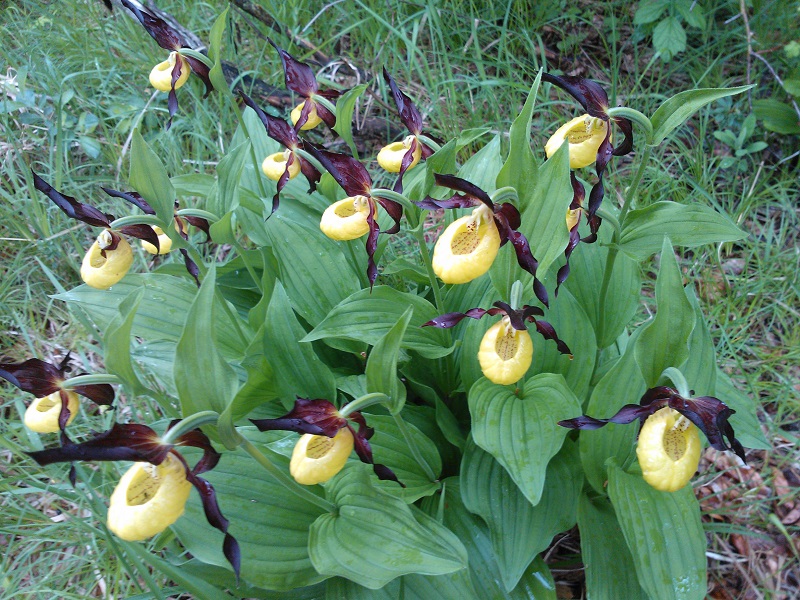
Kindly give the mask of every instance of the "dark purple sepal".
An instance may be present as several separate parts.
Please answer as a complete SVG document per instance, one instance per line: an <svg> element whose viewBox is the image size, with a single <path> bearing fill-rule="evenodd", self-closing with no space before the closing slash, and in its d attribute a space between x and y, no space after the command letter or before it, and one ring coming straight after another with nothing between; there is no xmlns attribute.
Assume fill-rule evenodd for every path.
<svg viewBox="0 0 800 600"><path fill-rule="evenodd" d="M628 424L638 419L645 419L664 405L660 405L655 408L650 406L641 406L634 404L629 404L624 406L613 416L607 419L597 419L584 415L571 419L559 421L557 424L563 427L574 429L591 430L598 429L609 423L624 424Z"/></svg>
<svg viewBox="0 0 800 600"><path fill-rule="evenodd" d="M567 344L562 341L558 336L553 326L548 322L540 320L536 320L535 323L537 331L546 339L556 342L557 348L561 354L568 355L571 360L573 355Z"/></svg>
<svg viewBox="0 0 800 600"><path fill-rule="evenodd" d="M222 455L214 449L208 437L199 429L194 429L180 435L175 441L175 446L185 446L197 448L202 450L203 454L201 458L191 470L192 474L199 475L212 469L217 465ZM168 426L167 431L180 421L174 419Z"/></svg>
<svg viewBox="0 0 800 600"><path fill-rule="evenodd" d="M319 88L313 69L305 63L299 61L268 38L269 43L278 51L282 63L285 79L285 84L288 89L306 98L317 92Z"/></svg>
<svg viewBox="0 0 800 600"><path fill-rule="evenodd" d="M61 402L58 419L58 426L60 431L63 432L65 429L69 420L71 413L68 407L69 401L66 391L62 389L63 390L59 390L59 395Z"/></svg>
<svg viewBox="0 0 800 600"><path fill-rule="evenodd" d="M309 101L315 106L318 117L329 127L331 128L335 127L336 123L336 118L335 114L331 112L328 108L321 103L317 102L312 99Z"/></svg>
<svg viewBox="0 0 800 600"><path fill-rule="evenodd" d="M488 206L494 213L494 205L489 195L482 189L470 182L462 178L453 175L439 174L434 174L436 185L459 191L478 200Z"/></svg>
<svg viewBox="0 0 800 600"><path fill-rule="evenodd" d="M357 412L350 415L350 419L358 424L358 428L357 432L350 424L348 427L353 434L354 440L354 448L359 459L363 462L372 466L374 472L379 479L395 481L402 487L406 487L397 477L391 469L382 464L375 464L373 456L371 446L368 440L373 436L374 430L366 425L366 421L361 413Z"/></svg>
<svg viewBox="0 0 800 600"><path fill-rule="evenodd" d="M533 288L535 294L542 304L549 308L549 300L545 286L539 280L536 275L538 267L538 262L532 254L528 240L520 231L510 230L507 235L516 253L517 261L520 267L532 275L534 279Z"/></svg>
<svg viewBox="0 0 800 600"><path fill-rule="evenodd" d="M629 119L621 117L613 117L611 119L624 134L624 139L613 150L613 156L623 156L629 154L633 149L633 124Z"/></svg>
<svg viewBox="0 0 800 600"><path fill-rule="evenodd" d="M181 216L180 219L185 219L188 223L197 228L201 230L206 235L206 239L201 243L206 243L211 241L210 230L210 223L205 219L200 217L192 216Z"/></svg>
<svg viewBox="0 0 800 600"><path fill-rule="evenodd" d="M429 326L433 326L439 328L452 328L466 318L479 319L486 315L489 311L479 308L472 308L465 313L455 312L447 313L436 317L421 325L422 327Z"/></svg>
<svg viewBox="0 0 800 600"><path fill-rule="evenodd" d="M335 406L327 400L297 398L294 407L285 415L277 419L250 420L260 431L277 430L291 431L303 434L324 435L328 437L334 437L347 422L345 418L340 416Z"/></svg>
<svg viewBox="0 0 800 600"><path fill-rule="evenodd" d="M186 248L181 248L180 251L184 259L184 263L188 273L192 276L198 288L200 287L201 283L199 279L199 269L197 265L191 258Z"/></svg>
<svg viewBox="0 0 800 600"><path fill-rule="evenodd" d="M402 180L404 175L414 160L414 152L420 145L416 138L413 139L409 148L402 157L400 169L398 173L398 177L392 189L395 192L401 194L403 189L402 184Z"/></svg>
<svg viewBox="0 0 800 600"><path fill-rule="evenodd" d="M580 223L576 223L574 227L569 232L569 241L564 253L566 261L564 265L558 269L556 277L556 285L554 293L557 298L559 289L569 276L570 270L569 260L573 251L581 240L578 229Z"/></svg>
<svg viewBox="0 0 800 600"><path fill-rule="evenodd" d="M432 197L428 197L421 201L413 202L419 207L428 210L446 209L469 208L477 205L481 202L471 197L459 194L457 194L448 199L438 200Z"/></svg>
<svg viewBox="0 0 800 600"><path fill-rule="evenodd" d="M366 252L368 257L367 274L370 287L371 291L378 276L378 270L374 259L374 255L377 249L377 243L380 230L376 218L374 202L369 201L369 211L366 220L369 228L366 243Z"/></svg>
<svg viewBox="0 0 800 600"><path fill-rule="evenodd" d="M372 181L367 169L357 160L350 156L323 150L306 141L305 149L315 157L345 191L350 197L359 195L370 196Z"/></svg>
<svg viewBox="0 0 800 600"><path fill-rule="evenodd" d="M395 201L379 197L373 198L381 205L393 221L392 227L383 232L387 234L394 234L400 231L400 222L402 217L403 211L402 205Z"/></svg>
<svg viewBox="0 0 800 600"><path fill-rule="evenodd" d="M89 385L75 386L66 389L74 391L74 392L91 400L98 405L110 406L113 402L115 397L115 393L113 387L109 384L91 384Z"/></svg>
<svg viewBox="0 0 800 600"><path fill-rule="evenodd" d="M264 126L267 134L271 138L277 141L286 147L293 150L301 144L300 139L295 128L281 118L275 117L265 112L246 94L239 89L239 94L245 104L254 110Z"/></svg>
<svg viewBox="0 0 800 600"><path fill-rule="evenodd" d="M100 186L102 190L109 196L123 199L133 204L149 215L155 215L156 213L154 209L146 202L138 192L124 192Z"/></svg>
<svg viewBox="0 0 800 600"><path fill-rule="evenodd" d="M177 50L185 45L182 36L174 29L162 19L145 11L141 10L129 0L120 0L122 4L132 12L140 22L145 29L158 44L161 47L168 50Z"/></svg>
<svg viewBox="0 0 800 600"><path fill-rule="evenodd" d="M0 376L16 387L23 391L33 394L38 398L46 396L59 390L64 377L64 371L54 365L33 357L19 364L11 363L0 363ZM66 363L61 364L66 368Z"/></svg>
<svg viewBox="0 0 800 600"><path fill-rule="evenodd" d="M555 76L548 73L542 73L542 80L553 84L569 93L574 98L579 102L586 112L592 116L600 118L605 121L609 121L608 110L608 97L605 91L597 82L580 77L572 76Z"/></svg>
<svg viewBox="0 0 800 600"><path fill-rule="evenodd" d="M502 215L508 225L511 229L516 230L521 226L521 216L517 208L512 203L502 203L499 207L495 205L495 215Z"/></svg>
<svg viewBox="0 0 800 600"><path fill-rule="evenodd" d="M523 318L527 321L533 321L537 320L533 317L540 316L544 316L544 311L540 308L536 306L528 305L524 305L522 308L522 312Z"/></svg>
<svg viewBox="0 0 800 600"><path fill-rule="evenodd" d="M401 91L384 66L383 71L383 76L390 89L401 120L410 132L415 135L421 134L423 122L422 117L418 110L410 98L405 93Z"/></svg>
<svg viewBox="0 0 800 600"><path fill-rule="evenodd" d="M64 195L51 186L36 173L32 170L35 188L43 193L68 216L93 226L108 227L113 217L105 214L91 205L80 203L73 197Z"/></svg>
<svg viewBox="0 0 800 600"><path fill-rule="evenodd" d="M160 250L160 242L156 233L152 226L147 224L133 224L121 227L118 231L126 235L149 242L151 244L158 250Z"/></svg>
<svg viewBox="0 0 800 600"><path fill-rule="evenodd" d="M301 157L297 156L300 162L301 170L309 185L308 193L314 192L321 178L321 173L309 162Z"/></svg>
<svg viewBox="0 0 800 600"><path fill-rule="evenodd" d="M205 86L205 91L204 98L207 98L214 89L209 76L210 68L204 63L193 57L180 54L188 63L192 72L198 76L203 82Z"/></svg>

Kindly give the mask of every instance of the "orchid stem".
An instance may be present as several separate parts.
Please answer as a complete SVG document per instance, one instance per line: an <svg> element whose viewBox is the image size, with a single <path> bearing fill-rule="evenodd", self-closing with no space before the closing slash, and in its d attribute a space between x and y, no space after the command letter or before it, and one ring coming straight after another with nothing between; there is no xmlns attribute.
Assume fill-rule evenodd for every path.
<svg viewBox="0 0 800 600"><path fill-rule="evenodd" d="M218 422L219 414L214 411L202 411L191 415L179 421L176 425L165 432L161 439L162 443L167 444L173 444L176 439L185 433L198 428L203 425L209 424Z"/></svg>
<svg viewBox="0 0 800 600"><path fill-rule="evenodd" d="M405 422L400 413L392 414L392 415L412 454L415 460L423 470L431 482L437 481L437 478L433 470L421 454L416 444L412 438L408 426Z"/></svg>
<svg viewBox="0 0 800 600"><path fill-rule="evenodd" d="M337 509L336 505L312 492L299 484L281 470L251 442L243 437L241 443L242 448L256 460L275 480L297 496L305 501L313 504L320 508L327 513L335 513Z"/></svg>
<svg viewBox="0 0 800 600"><path fill-rule="evenodd" d="M90 374L88 375L80 375L64 380L61 384L63 388L73 388L78 386L82 386L104 384L122 384L123 382L118 376L111 374Z"/></svg>
<svg viewBox="0 0 800 600"><path fill-rule="evenodd" d="M339 412L342 417L346 417L355 412L376 404L391 404L391 399L383 393L376 392L367 394L356 399L344 406Z"/></svg>

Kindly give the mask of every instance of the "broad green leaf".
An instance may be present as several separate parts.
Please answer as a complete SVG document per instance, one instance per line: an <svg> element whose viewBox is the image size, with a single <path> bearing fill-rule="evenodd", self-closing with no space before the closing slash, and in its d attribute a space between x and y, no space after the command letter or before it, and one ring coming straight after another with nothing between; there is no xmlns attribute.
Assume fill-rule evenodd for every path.
<svg viewBox="0 0 800 600"><path fill-rule="evenodd" d="M581 549L582 559L585 566L587 595L587 600L603 600L614 598L629 600L650 600L638 583L632 556L627 546L612 505L606 498L581 495L578 507L577 517L579 529L581 533Z"/></svg>
<svg viewBox="0 0 800 600"><path fill-rule="evenodd" d="M503 165L501 153L500 135L495 135L490 142L469 158L458 170L457 175L469 181L491 195L496 189L496 178Z"/></svg>
<svg viewBox="0 0 800 600"><path fill-rule="evenodd" d="M426 476L424 471L414 458L405 439L393 418L388 416L368 414L367 419L368 425L375 429L375 434L370 440L375 462L389 467L406 487L402 489L396 482L378 480L372 485L406 502L411 503L438 490L441 484L433 482ZM410 422L406 426L413 441L423 458L438 476L441 472L442 462L435 443Z"/></svg>
<svg viewBox="0 0 800 600"><path fill-rule="evenodd" d="M457 420L453 413L447 406L442 399L437 396L435 399L435 413L437 425L448 442L463 451L466 443L464 433L462 432Z"/></svg>
<svg viewBox="0 0 800 600"><path fill-rule="evenodd" d="M237 598L252 600L321 600L325 598L326 585L329 580L308 586L292 589L288 591L273 591L257 587L245 581L237 581L233 573L225 568L203 563L195 558L180 564L180 571L199 577L219 587L229 590L234 590ZM149 600L137 596L135 600ZM196 598L206 599L200 595ZM133 597L126 600L134 600Z"/></svg>
<svg viewBox="0 0 800 600"><path fill-rule="evenodd" d="M228 84L223 74L222 69L221 51L222 37L225 31L227 24L227 17L229 6L227 6L217 18L214 23L209 33L209 46L208 55L210 60L214 63L209 72L209 78L216 90L225 95L230 95Z"/></svg>
<svg viewBox="0 0 800 600"><path fill-rule="evenodd" d="M436 514L443 502L444 508L444 525L454 532L465 545L469 556L469 574L477 594L462 597L498 600L556 600L555 584L548 568L541 557L537 557L529 566L515 589L508 593L501 582L500 570L496 562L496 555L493 549L488 528L479 518L468 511L462 503L458 476L443 480L443 497L433 496L423 500L422 507L429 514Z"/></svg>
<svg viewBox="0 0 800 600"><path fill-rule="evenodd" d="M354 157L358 157L357 149L352 137L352 119L355 106L357 100L367 88L367 84L361 84L352 88L343 94L337 99L336 106L336 123L334 130L348 145Z"/></svg>
<svg viewBox="0 0 800 600"><path fill-rule="evenodd" d="M219 162L216 168L218 179L217 194L210 206L210 210L219 215L223 215L236 209L239 205L239 186L245 163L251 159L251 143L247 140L228 151Z"/></svg>
<svg viewBox="0 0 800 600"><path fill-rule="evenodd" d="M665 237L663 243L660 266L656 284L657 313L644 330L636 342L635 355L645 381L649 387L655 387L664 369L681 365L689 357L688 344L689 337L694 327L695 317L694 311L684 292L681 272L669 239Z"/></svg>
<svg viewBox="0 0 800 600"><path fill-rule="evenodd" d="M179 175L171 177L170 180L175 190L178 195L187 195L205 198L209 195L216 182L214 176L204 173L188 173L190 174Z"/></svg>
<svg viewBox="0 0 800 600"><path fill-rule="evenodd" d="M297 496L281 485L267 472L259 467L249 455L240 450L226 453L216 468L203 475L215 488L220 510L230 522L230 532L239 542L242 557L241 578L253 585L274 590L287 590L312 584L325 579L313 567L308 555L309 529L322 512L320 508ZM183 544L192 555L203 562L224 567L228 566L222 552L222 534L207 523L198 495L193 492L186 507L186 514L172 526ZM262 448L281 469L288 469L288 459Z"/></svg>
<svg viewBox="0 0 800 600"><path fill-rule="evenodd" d="M338 506L337 514L322 514L310 527L308 551L314 566L322 575L342 576L371 589L380 588L396 577L407 574L439 575L460 570L468 566L466 549L455 535L431 517L372 486L365 465L351 463L326 486L327 497Z"/></svg>
<svg viewBox="0 0 800 600"><path fill-rule="evenodd" d="M427 576L415 574L403 576L392 581L380 589L372 590L340 577L327 580L327 594L324 600L451 600L459 598L469 599L478 597L471 582L468 569L464 569L453 573L436 576Z"/></svg>
<svg viewBox="0 0 800 600"><path fill-rule="evenodd" d="M397 365L401 344L410 320L413 314L413 307L409 306L397 322L375 345L369 356L365 370L368 392L380 392L390 397L392 401L391 413L395 414L399 413L405 403L406 395L405 387L399 379L397 373Z"/></svg>
<svg viewBox="0 0 800 600"><path fill-rule="evenodd" d="M181 402L182 414L186 417L203 410L213 410L221 414L236 394L239 386L239 381L235 371L224 359L217 347L217 332L219 325L216 315L219 310L215 305L215 270L213 266L206 274L195 299L189 309L184 330L177 344L174 366L175 385Z"/></svg>
<svg viewBox="0 0 800 600"><path fill-rule="evenodd" d="M688 342L689 346L688 357L680 368L695 396L705 396L714 394L717 371L715 345L707 326L706 319L703 313L696 295L692 287L686 286L685 292L695 314L695 325Z"/></svg>
<svg viewBox="0 0 800 600"><path fill-rule="evenodd" d="M432 327L420 327L439 314L430 302L414 294L400 292L387 286L375 286L370 294L369 289L359 291L346 298L331 310L327 317L302 339L307 342L330 338L335 338L359 341L374 345L394 326L409 306L413 307L414 312L401 345L404 349L414 350L426 358L439 358L452 352L448 331Z"/></svg>
<svg viewBox="0 0 800 600"><path fill-rule="evenodd" d="M679 53L683 52L686 48L686 33L679 19L676 17L669 16L659 22L653 31L653 44L655 49L662 54L665 61L670 59Z"/></svg>
<svg viewBox="0 0 800 600"><path fill-rule="evenodd" d="M632 210L624 220L620 241L620 249L636 261L643 261L661 249L664 236L668 236L676 246L691 248L707 244L739 240L747 235L725 216L708 207L699 204L685 205L668 201L659 201L645 208Z"/></svg>
<svg viewBox="0 0 800 600"><path fill-rule="evenodd" d="M133 133L131 147L131 156L129 182L133 189L137 191L150 205L155 211L158 218L165 224L172 223L174 211L175 192L163 163L147 144L142 137L137 128Z"/></svg>
<svg viewBox="0 0 800 600"><path fill-rule="evenodd" d="M227 410L226 419L233 423L246 416L257 407L281 397L281 393L277 375L263 355L254 354L246 357L242 364L247 373L247 379L244 385L239 389Z"/></svg>
<svg viewBox="0 0 800 600"><path fill-rule="evenodd" d="M728 406L736 411L729 420L734 429L737 439L747 448L770 450L772 447L763 432L756 414L756 404L750 395L743 393L734 386L729 376L723 371L718 369L716 379L714 396L725 402Z"/></svg>
<svg viewBox="0 0 800 600"><path fill-rule="evenodd" d="M640 475L628 474L615 465L609 468L609 481L608 492L624 536L631 553L640 585L651 597L666 600L701 600L705 597L707 581L705 552L706 540L700 517L700 508L690 484L673 493L658 491L645 482Z"/></svg>
<svg viewBox="0 0 800 600"><path fill-rule="evenodd" d="M654 130L652 145L657 147L673 131L684 123L696 112L701 108L712 102L721 98L741 93L754 86L741 86L732 88L709 88L690 90L679 93L663 102L652 116L651 121Z"/></svg>
<svg viewBox="0 0 800 600"><path fill-rule="evenodd" d="M426 196L430 194L435 186L434 173L446 174L455 172L457 167L456 162L456 156L460 149L478 139L489 132L489 128L475 128L462 131L456 139L452 139L437 151L425 161L425 180L423 189L409 185L405 186L405 192L409 198L415 198L421 200ZM444 197L450 190L445 191L443 187L438 189L443 193L435 197ZM412 177L416 169L411 171Z"/></svg>
<svg viewBox="0 0 800 600"><path fill-rule="evenodd" d="M753 107L756 117L763 122L763 126L768 130L776 133L785 135L800 134L800 120L790 104L774 99L761 99L753 101Z"/></svg>
<svg viewBox="0 0 800 600"><path fill-rule="evenodd" d="M103 336L104 356L106 367L110 373L114 374L121 378L133 396L141 395L150 393L141 381L136 373L131 360L131 332L136 314L144 293L144 289L140 288L131 292L119 305L119 314L110 322Z"/></svg>
<svg viewBox="0 0 800 600"><path fill-rule="evenodd" d="M511 186L520 191L535 187L538 168L538 163L531 148L531 121L541 79L541 69L534 81L522 110L512 123L509 132L509 154L496 180L497 187Z"/></svg>
<svg viewBox="0 0 800 600"><path fill-rule="evenodd" d="M488 453L483 451L470 439L467 444L461 467L461 493L464 504L470 511L481 516L488 526L503 582L507 591L513 590L533 559L550 545L554 535L575 526L578 499L583 483L576 444L566 439L560 453L553 458L548 465L544 490L540 502L534 507L524 496L503 467Z"/></svg>
<svg viewBox="0 0 800 600"><path fill-rule="evenodd" d="M659 19L668 6L667 0L643 0L639 5L634 15L634 25L639 25L653 22Z"/></svg>
<svg viewBox="0 0 800 600"><path fill-rule="evenodd" d="M676 7L689 26L701 29L705 29L706 25L706 18L702 6L692 0L685 0L676 3Z"/></svg>
<svg viewBox="0 0 800 600"><path fill-rule="evenodd" d="M398 258L387 265L382 271L383 276L393 274L405 279L410 280L425 285L429 284L429 278L424 266L411 261L405 258Z"/></svg>
<svg viewBox="0 0 800 600"><path fill-rule="evenodd" d="M517 396L513 387L497 385L484 378L474 384L468 394L469 407L473 425L472 434L476 443L494 457L504 467L528 500L535 505L541 498L547 464L560 449L568 430L558 426L557 421L580 415L580 403L560 375L543 373L527 380Z"/></svg>
<svg viewBox="0 0 800 600"><path fill-rule="evenodd" d="M643 330L640 326L630 338L625 352L595 386L584 413L595 418L610 418L625 404L637 404L647 388L635 358L635 349L636 343ZM634 424L625 425L610 423L599 429L581 431L579 436L581 461L587 479L597 492L605 495L605 483L607 479L606 459L613 456L618 464L624 465L632 458L638 427ZM570 417L577 417L581 413L577 412Z"/></svg>
<svg viewBox="0 0 800 600"><path fill-rule="evenodd" d="M276 282L266 314L264 325L263 351L274 372L278 373L277 384L283 400L288 403L293 403L296 397L334 401L336 397L336 385L334 376L328 367L317 357L310 343L302 343L301 339L306 333L295 316L288 298L280 282Z"/></svg>
<svg viewBox="0 0 800 600"><path fill-rule="evenodd" d="M312 230L285 217L279 212L270 217L268 229L273 251L279 267L279 277L295 309L312 327L320 324L334 307L361 288L358 276L350 266L343 252L345 246L328 238L316 227Z"/></svg>

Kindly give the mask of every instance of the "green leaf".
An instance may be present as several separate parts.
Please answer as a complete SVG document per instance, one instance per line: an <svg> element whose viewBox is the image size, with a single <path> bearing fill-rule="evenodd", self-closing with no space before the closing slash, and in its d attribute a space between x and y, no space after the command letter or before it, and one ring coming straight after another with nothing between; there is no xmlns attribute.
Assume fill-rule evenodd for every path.
<svg viewBox="0 0 800 600"><path fill-rule="evenodd" d="M531 148L531 121L541 79L541 68L534 81L522 110L511 125L509 132L510 147L508 156L496 180L497 187L511 186L518 190L524 190L535 187L537 177L538 163Z"/></svg>
<svg viewBox="0 0 800 600"><path fill-rule="evenodd" d="M275 590L287 590L312 584L325 579L313 567L308 555L309 529L322 512L320 508L299 497L280 484L268 473L256 465L251 457L242 451L226 452L216 469L203 475L215 488L220 510L230 522L230 532L239 542L242 557L241 578L253 585ZM229 566L222 553L223 534L208 524L198 495L193 493L186 507L185 515L172 526L188 552L203 562L224 567ZM283 469L288 469L288 459L270 451L268 456Z"/></svg>
<svg viewBox="0 0 800 600"><path fill-rule="evenodd" d="M155 211L157 216L166 225L173 221L175 192L166 170L162 162L146 143L137 129L133 133L131 147L131 157L129 181L131 185L150 205Z"/></svg>
<svg viewBox="0 0 800 600"><path fill-rule="evenodd" d="M657 312L655 318L647 325L636 343L635 350L636 359L648 388L656 385L664 369L681 365L689 357L688 344L689 337L694 327L695 319L694 311L684 292L681 273L669 238L664 238L659 271L656 283Z"/></svg>
<svg viewBox="0 0 800 600"><path fill-rule="evenodd" d="M203 198L207 197L216 183L215 178L211 175L204 173L189 173L187 174L174 176L169 179L178 195L188 195Z"/></svg>
<svg viewBox="0 0 800 600"><path fill-rule="evenodd" d="M691 0L683 0L675 4L678 10L689 26L701 29L705 29L706 25L706 19L701 7L700 4Z"/></svg>
<svg viewBox="0 0 800 600"><path fill-rule="evenodd" d="M219 324L215 316L218 310L215 306L215 269L213 266L206 274L195 299L189 308L185 327L177 345L174 366L175 384L181 404L182 414L186 417L203 410L212 410L222 413L235 396L239 386L239 381L235 371L224 359L217 348L217 332Z"/></svg>
<svg viewBox="0 0 800 600"><path fill-rule="evenodd" d="M365 465L351 463L325 487L328 498L338 506L337 514L322 514L310 528L308 549L314 567L323 575L342 576L371 589L378 589L396 577L407 574L439 575L460 570L467 566L467 552L455 535L431 517L372 486Z"/></svg>
<svg viewBox="0 0 800 600"><path fill-rule="evenodd" d="M263 355L253 354L246 357L242 364L247 373L246 383L241 387L224 413L220 420L226 423L233 423L246 416L257 407L279 398L281 394L278 382L278 378L270 365Z"/></svg>
<svg viewBox="0 0 800 600"><path fill-rule="evenodd" d="M743 393L734 386L729 376L723 371L718 369L716 378L714 395L736 411L729 420L735 431L736 437L747 448L770 450L772 446L766 438L763 432L756 414L756 404L750 395Z"/></svg>
<svg viewBox="0 0 800 600"><path fill-rule="evenodd" d="M547 470L546 485L540 502L534 507L524 496L503 467L488 453L483 451L470 439L467 444L461 467L461 496L467 509L483 518L489 527L493 546L506 591L513 590L533 559L551 544L553 536L575 525L578 499L583 483L576 444L566 440L560 453L550 461Z"/></svg>
<svg viewBox="0 0 800 600"><path fill-rule="evenodd" d="M700 600L705 597L707 581L705 552L706 540L700 517L700 508L690 484L673 493L655 490L638 475L627 474L618 467L612 466L609 470L609 481L608 492L627 544L630 549L640 585L651 597L666 600Z"/></svg>
<svg viewBox="0 0 800 600"><path fill-rule="evenodd" d="M133 396L141 395L150 393L140 380L134 369L131 359L131 333L136 313L144 295L144 289L140 288L131 292L119 305L119 314L110 322L103 336L104 356L106 367L110 373L114 374L121 378Z"/></svg>
<svg viewBox="0 0 800 600"><path fill-rule="evenodd" d="M469 159L461 166L457 173L459 177L466 179L485 191L488 194L492 194L496 189L496 183L497 176L503 165L501 154L500 135L495 135L492 140L477 152L471 155Z"/></svg>
<svg viewBox="0 0 800 600"><path fill-rule="evenodd" d="M506 470L529 501L535 505L541 498L547 464L560 448L568 430L558 426L557 421L573 417L580 412L580 403L560 375L542 373L526 381L519 398L512 387L497 385L484 378L474 384L468 394L469 407L473 425L472 434L476 443L493 456Z"/></svg>
<svg viewBox="0 0 800 600"><path fill-rule="evenodd" d="M679 368L695 396L714 396L717 371L715 345L707 326L706 319L703 313L696 295L692 287L687 286L684 291L695 314L695 325L688 342L689 346L687 361Z"/></svg>
<svg viewBox="0 0 800 600"><path fill-rule="evenodd" d="M756 117L763 122L763 126L768 130L777 133L786 135L795 134L800 134L800 119L797 114L789 104L773 99L762 99L753 101L753 107Z"/></svg>
<svg viewBox="0 0 800 600"><path fill-rule="evenodd" d="M343 94L337 99L336 106L336 123L334 130L348 145L353 156L358 158L358 152L352 134L352 119L355 106L357 100L367 88L367 83L353 87Z"/></svg>
<svg viewBox="0 0 800 600"><path fill-rule="evenodd" d="M358 276L350 266L344 254L344 243L331 241L316 226L313 230L276 212L270 219L268 229L273 251L279 267L279 277L295 309L312 327L320 324L334 307L362 288Z"/></svg>
<svg viewBox="0 0 800 600"><path fill-rule="evenodd" d="M591 497L581 494L577 515L578 524L581 535L581 549L582 559L585 566L587 598L592 599L618 598L628 600L649 600L636 578L635 569L631 553L627 546L612 505L605 497Z"/></svg>
<svg viewBox="0 0 800 600"><path fill-rule="evenodd" d="M464 434L461 429L455 416L440 397L435 396L435 414L436 422L443 435L448 442L463 451L466 441Z"/></svg>
<svg viewBox="0 0 800 600"><path fill-rule="evenodd" d="M683 52L686 48L686 33L680 21L677 17L666 17L657 25L653 31L653 44L655 49L663 55L662 58L667 61L677 54Z"/></svg>
<svg viewBox="0 0 800 600"><path fill-rule="evenodd" d="M221 49L222 37L227 25L227 15L230 7L228 5L223 12L216 19L209 33L209 46L208 55L210 60L214 63L209 72L209 78L215 89L226 95L230 96L230 91L226 80L222 71Z"/></svg>
<svg viewBox="0 0 800 600"><path fill-rule="evenodd" d="M653 22L659 19L668 6L668 2L664 0L643 0L639 5L634 15L634 25L640 25Z"/></svg>
<svg viewBox="0 0 800 600"><path fill-rule="evenodd" d="M369 356L365 370L368 392L380 392L392 399L391 413L395 414L399 413L405 403L406 395L405 387L400 381L397 375L397 366L401 343L413 313L413 307L409 306L397 322L375 345Z"/></svg>
<svg viewBox="0 0 800 600"><path fill-rule="evenodd" d="M676 246L691 248L706 244L733 241L745 238L746 234L725 216L706 206L697 204L685 205L668 201L659 201L645 208L632 210L627 216L623 224L620 240L620 249L627 255L637 261L643 261L660 250L665 236L669 237Z"/></svg>
<svg viewBox="0 0 800 600"><path fill-rule="evenodd" d="M210 210L220 216L236 209L239 205L239 188L241 176L246 162L250 159L251 145L248 139L228 151L219 162L216 168L218 178L217 195L210 204Z"/></svg>
<svg viewBox="0 0 800 600"><path fill-rule="evenodd" d="M705 88L681 92L663 102L651 118L654 131L652 145L657 146L673 131L688 120L693 114L706 105L721 98L741 93L754 86L741 86L732 88Z"/></svg>
<svg viewBox="0 0 800 600"><path fill-rule="evenodd" d="M430 302L414 294L400 292L387 286L376 286L371 290L361 290L346 298L331 310L327 317L301 340L307 342L323 339L333 338L359 341L374 345L394 326L410 305L414 311L401 345L402 348L416 351L425 358L439 358L452 352L448 331L432 327L420 327L423 323L434 318L438 313Z"/></svg>
<svg viewBox="0 0 800 600"><path fill-rule="evenodd" d="M296 397L334 401L336 397L336 382L331 370L316 356L310 343L303 343L304 330L295 316L288 298L281 283L277 280L267 311L264 326L263 351L274 372L278 373L277 384L284 402L293 404Z"/></svg>

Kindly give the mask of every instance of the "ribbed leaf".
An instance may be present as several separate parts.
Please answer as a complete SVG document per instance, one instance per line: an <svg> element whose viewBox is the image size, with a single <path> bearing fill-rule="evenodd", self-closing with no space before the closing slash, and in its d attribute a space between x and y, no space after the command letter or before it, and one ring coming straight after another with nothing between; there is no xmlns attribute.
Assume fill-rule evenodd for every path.
<svg viewBox="0 0 800 600"><path fill-rule="evenodd" d="M228 151L221 159L216 168L218 179L217 192L216 197L210 199L210 210L218 215L223 215L237 208L239 204L239 185L244 166L251 158L251 142L247 140L228 150Z"/></svg>
<svg viewBox="0 0 800 600"><path fill-rule="evenodd" d="M772 449L771 445L764 435L756 413L756 404L751 396L740 391L733 384L729 376L724 371L717 369L714 396L722 400L737 412L730 417L730 423L734 428L737 438L746 448L761 449Z"/></svg>
<svg viewBox="0 0 800 600"><path fill-rule="evenodd" d="M475 383L469 391L469 407L473 425L472 434L476 443L494 457L508 472L516 484L531 503L536 505L540 501L548 462L559 450L567 433L567 429L557 426L557 421L573 417L580 412L580 403L560 375L544 373L529 379L518 397L512 387L496 385L484 378Z"/></svg>
<svg viewBox="0 0 800 600"><path fill-rule="evenodd" d="M469 159L458 169L457 176L466 179L491 195L496 189L496 178L503 165L501 153L500 135L495 135L492 140L477 152L471 155Z"/></svg>
<svg viewBox="0 0 800 600"><path fill-rule="evenodd" d="M715 345L707 326L705 318L696 295L692 287L687 286L684 291L695 313L695 325L688 342L689 347L688 351L689 357L680 368L695 396L714 395L717 371Z"/></svg>
<svg viewBox="0 0 800 600"><path fill-rule="evenodd" d="M661 492L648 485L640 476L626 473L615 465L609 468L609 481L608 492L627 544L630 549L640 585L651 597L666 600L701 600L705 597L707 580L705 550L706 542L700 518L700 509L691 486L687 486L675 492Z"/></svg>
<svg viewBox="0 0 800 600"><path fill-rule="evenodd" d="M129 181L132 188L138 192L155 211L157 215L165 225L172 222L174 212L175 192L163 163L150 148L136 128L133 133L131 147L131 157Z"/></svg>
<svg viewBox="0 0 800 600"><path fill-rule="evenodd" d="M509 154L495 182L498 187L510 186L522 191L534 188L537 180L538 163L531 148L531 121L541 79L541 69L532 85L522 110L513 122L509 130ZM527 206L523 202L529 198L523 197L519 208L522 212Z"/></svg>
<svg viewBox="0 0 800 600"><path fill-rule="evenodd" d="M406 395L405 387L399 379L397 373L397 366L401 343L413 313L413 307L409 307L397 322L378 342L370 353L365 370L368 393L379 392L389 396L392 400L391 412L395 414L399 413L405 403Z"/></svg>
<svg viewBox="0 0 800 600"><path fill-rule="evenodd" d="M367 84L361 84L352 88L340 96L336 103L336 124L334 129L339 135L348 145L352 154L357 157L357 151L352 134L352 119L355 106L357 100L367 88Z"/></svg>
<svg viewBox="0 0 800 600"><path fill-rule="evenodd" d="M105 364L109 372L121 378L133 396L150 393L142 383L134 369L131 359L131 332L135 316L145 291L141 288L132 292L119 304L119 314L111 321L104 334L103 339Z"/></svg>

